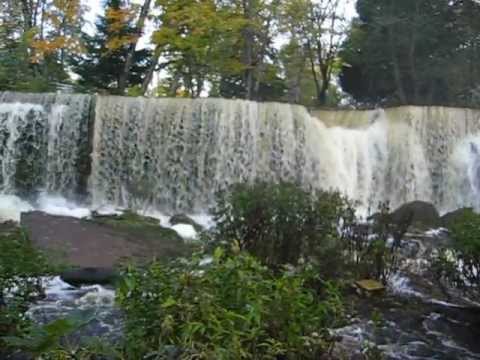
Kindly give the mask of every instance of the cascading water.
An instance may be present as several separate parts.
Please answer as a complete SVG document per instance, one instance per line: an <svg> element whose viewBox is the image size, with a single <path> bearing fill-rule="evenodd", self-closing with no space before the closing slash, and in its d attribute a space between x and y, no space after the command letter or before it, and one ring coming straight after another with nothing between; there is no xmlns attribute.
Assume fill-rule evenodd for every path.
<svg viewBox="0 0 480 360"><path fill-rule="evenodd" d="M89 117L91 97L86 95L32 94L6 93L0 93L0 192L5 193L16 193L28 197L32 192L43 191L69 196L77 195L81 190L81 174L85 169L88 156L88 135Z"/></svg>
<svg viewBox="0 0 480 360"><path fill-rule="evenodd" d="M286 179L304 182L311 173L320 168L318 164L319 157L310 155L306 148L307 127L314 125L312 121L307 122L308 114L303 107L277 104L258 104L253 102L212 99L189 100L171 99L152 100L137 98L102 97L97 100L92 169L90 187L94 203L113 202L120 205L132 206L140 200L160 209L193 210L205 210L213 201L214 193L232 183L257 179L270 180Z"/></svg>
<svg viewBox="0 0 480 360"><path fill-rule="evenodd" d="M86 180L89 173L88 188L92 206L109 205L164 211L205 211L213 202L215 192L233 183L258 179L270 181L288 180L297 182L308 188L337 189L357 201L363 209L376 207L380 201L389 201L392 207L415 199L429 201L444 211L464 206L480 207L480 111L437 107L408 107L367 111L320 111L310 114L302 106L274 103L259 103L236 100L206 99L155 99L76 95L41 95L2 93L0 97L0 184L2 193L23 193L41 190L66 196L77 194L86 188ZM95 113L90 113L91 104L95 101ZM93 133L88 132L93 121Z"/></svg>

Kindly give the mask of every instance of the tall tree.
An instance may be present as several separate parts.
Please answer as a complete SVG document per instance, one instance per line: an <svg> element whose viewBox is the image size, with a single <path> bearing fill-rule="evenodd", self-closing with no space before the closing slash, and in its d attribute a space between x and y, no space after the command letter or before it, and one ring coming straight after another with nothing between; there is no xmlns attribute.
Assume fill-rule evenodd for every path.
<svg viewBox="0 0 480 360"><path fill-rule="evenodd" d="M72 54L81 50L81 44L79 38L80 29L83 23L82 13L83 9L79 0L23 0L19 1L7 0L0 0L2 18L0 26L0 32L4 38L0 47L3 55L0 59L0 73L3 73L0 87L19 90L40 91L54 90L57 84L68 80L68 73L65 59Z"/></svg>
<svg viewBox="0 0 480 360"><path fill-rule="evenodd" d="M345 18L343 14L342 0L323 0L319 1L307 0L290 0L283 3L282 10L282 22L284 31L289 33L291 38L300 45L298 49L303 52L308 61L315 84L317 95L317 101L320 105L324 105L327 100L327 94L332 81L332 76L338 57L338 51L344 36L345 30Z"/></svg>
<svg viewBox="0 0 480 360"><path fill-rule="evenodd" d="M261 89L268 81L267 77L271 77L271 71L275 69L272 65L276 62L276 51L273 46L274 38L276 34L277 27L279 0L232 0L226 4L237 14L243 18L244 22L236 48L236 56L242 65L240 82L231 80L238 78L236 74L224 77L223 81L223 89L229 89L225 85L230 82L239 84L237 96L251 100L261 100ZM230 87L231 91L236 87Z"/></svg>
<svg viewBox="0 0 480 360"><path fill-rule="evenodd" d="M341 53L345 63L341 76L341 82L344 89L354 96L356 100L364 103L465 105L466 98L470 96L474 83L478 84L478 60L472 62L479 45L478 19L480 15L480 4L472 0L405 0L400 2L393 0L358 0L357 5L359 19L355 21Z"/></svg>
<svg viewBox="0 0 480 360"><path fill-rule="evenodd" d="M233 50L238 39L240 29L243 27L244 20L228 8L212 0L157 0L160 12L158 20L159 27L154 33L152 39L155 46L155 53L151 68L145 79L143 90L146 90L154 69L166 69L169 75L169 93L173 95L178 91L187 96L196 97L200 95L205 88L206 82L210 81L220 73L238 72L242 68L242 64L233 57Z"/></svg>
<svg viewBox="0 0 480 360"><path fill-rule="evenodd" d="M121 72L118 84L118 91L123 94L125 91L130 73L134 60L137 45L140 39L144 33L145 23L147 19L151 6L152 0L144 0L139 12L138 18L135 26L133 35L129 44L124 65L123 71Z"/></svg>
<svg viewBox="0 0 480 360"><path fill-rule="evenodd" d="M282 46L279 54L279 58L282 65L287 90L285 96L286 101L307 106L314 106L317 102L317 88L312 73L309 59L307 53L307 49L294 38L291 38L289 42Z"/></svg>
<svg viewBox="0 0 480 360"><path fill-rule="evenodd" d="M136 36L134 16L124 0L108 0L104 2L106 13L98 18L95 25L95 31L93 35L83 33L83 41L86 51L72 59L73 71L80 76L77 83L84 89L104 91L115 94L123 94L120 84L129 52L132 38ZM149 67L151 52L147 49L142 49L134 52L126 85L128 87L140 86Z"/></svg>

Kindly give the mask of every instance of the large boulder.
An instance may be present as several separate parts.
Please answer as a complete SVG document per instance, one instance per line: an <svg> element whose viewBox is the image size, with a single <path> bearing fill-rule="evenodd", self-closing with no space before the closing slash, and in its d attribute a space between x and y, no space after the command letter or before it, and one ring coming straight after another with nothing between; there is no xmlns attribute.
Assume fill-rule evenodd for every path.
<svg viewBox="0 0 480 360"><path fill-rule="evenodd" d="M392 222L400 226L408 223L412 229L425 230L438 228L442 226L442 222L439 213L433 204L422 201L412 201L401 206L392 212L391 217Z"/></svg>
<svg viewBox="0 0 480 360"><path fill-rule="evenodd" d="M471 208L460 208L456 210L445 214L441 217L442 226L448 229L459 220L467 214L473 211L473 209Z"/></svg>
<svg viewBox="0 0 480 360"><path fill-rule="evenodd" d="M143 263L156 259L169 259L181 256L188 256L193 250L191 244L185 244L184 240L173 229L162 227L157 219L150 218L127 212L121 215L103 216L93 216L90 220L59 216L54 216L40 212L22 213L21 224L27 231L33 245L45 251L54 261L61 257L61 263L67 265L80 268L112 268L126 261L131 261Z"/></svg>
<svg viewBox="0 0 480 360"><path fill-rule="evenodd" d="M100 285L112 284L116 281L118 277L118 273L112 268L97 268L90 267L86 268L80 268L68 270L60 274L60 278L67 283L74 286L87 285L99 284Z"/></svg>

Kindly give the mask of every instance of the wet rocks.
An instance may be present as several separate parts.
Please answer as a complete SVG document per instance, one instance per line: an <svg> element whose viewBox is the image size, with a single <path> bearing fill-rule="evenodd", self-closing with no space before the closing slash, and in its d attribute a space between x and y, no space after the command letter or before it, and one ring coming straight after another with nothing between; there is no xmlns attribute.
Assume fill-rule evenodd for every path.
<svg viewBox="0 0 480 360"><path fill-rule="evenodd" d="M88 267L86 268L81 268L73 269L65 271L60 274L60 278L67 283L74 286L87 285L99 284L100 285L112 284L116 281L118 277L118 273L112 268L98 268Z"/></svg>
<svg viewBox="0 0 480 360"><path fill-rule="evenodd" d="M391 213L391 219L396 225L409 224L413 228L423 230L433 229L441 227L442 223L439 213L433 204L422 201L414 201L402 205Z"/></svg>
<svg viewBox="0 0 480 360"><path fill-rule="evenodd" d="M465 215L473 211L473 209L471 208L461 208L454 211L447 213L441 217L442 226L443 226L448 229L449 228L456 222L462 218Z"/></svg>

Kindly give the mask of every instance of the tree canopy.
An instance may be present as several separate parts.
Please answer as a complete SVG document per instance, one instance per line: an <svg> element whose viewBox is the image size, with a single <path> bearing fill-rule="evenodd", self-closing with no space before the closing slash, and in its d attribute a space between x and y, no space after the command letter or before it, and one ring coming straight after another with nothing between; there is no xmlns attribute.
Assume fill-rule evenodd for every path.
<svg viewBox="0 0 480 360"><path fill-rule="evenodd" d="M480 74L479 57L480 35L480 4L472 0L406 0L402 1L388 0L357 0L358 18L353 23L340 53L344 63L340 78L343 89L351 94L357 101L369 104L412 104L467 105L478 104Z"/></svg>
<svg viewBox="0 0 480 360"><path fill-rule="evenodd" d="M81 0L0 0L0 90L35 91L50 91L66 88L82 92L97 92L126 95L169 96L193 97L208 96L266 101L283 101L312 106L336 106L340 104L368 106L410 104L431 104L461 106L476 106L480 100L480 65L479 57L480 35L480 3L473 0L356 0L357 18L345 18L345 0L101 0L104 10L96 19L93 29L86 27L85 14L88 10Z"/></svg>

